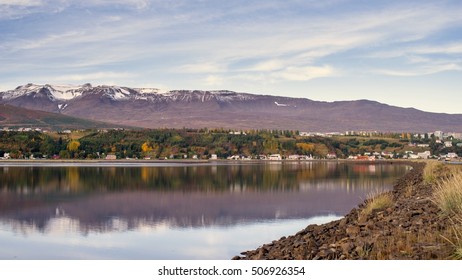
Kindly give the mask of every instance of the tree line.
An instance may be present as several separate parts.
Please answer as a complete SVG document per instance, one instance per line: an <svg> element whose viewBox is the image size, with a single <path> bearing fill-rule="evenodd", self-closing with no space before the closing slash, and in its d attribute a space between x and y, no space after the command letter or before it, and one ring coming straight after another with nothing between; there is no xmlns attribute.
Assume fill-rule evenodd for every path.
<svg viewBox="0 0 462 280"><path fill-rule="evenodd" d="M316 158L323 158L330 154L334 154L339 158L345 158L351 155L385 151L400 156L408 149L419 151L420 148L409 148L408 143L428 143L432 154L454 152L462 156L462 147L458 147L455 139L453 147L446 147L431 137L427 137L420 139L409 139L398 134L376 137L345 136L323 137L316 136L306 137L300 136L298 131L280 130L253 130L242 132L237 132L220 129L153 129L151 130L114 130L102 131L90 130L73 134L55 133L4 131L0 131L0 158L7 152L11 158L32 158L93 159L103 158L108 155L115 155L118 159L131 158L143 158L148 157L154 159L177 158L209 158L213 154L220 158L226 158L233 155L240 155L246 157L273 154L277 153L287 157L294 154L301 155L310 155Z"/></svg>

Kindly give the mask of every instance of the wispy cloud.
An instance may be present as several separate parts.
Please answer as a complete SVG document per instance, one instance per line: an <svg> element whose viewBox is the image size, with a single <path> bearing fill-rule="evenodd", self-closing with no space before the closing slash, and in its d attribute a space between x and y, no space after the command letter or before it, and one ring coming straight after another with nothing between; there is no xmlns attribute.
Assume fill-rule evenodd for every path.
<svg viewBox="0 0 462 280"><path fill-rule="evenodd" d="M173 70L174 71L185 73L221 73L226 71L226 66L217 64L218 63L210 62L205 62L201 63L194 63L182 65Z"/></svg>
<svg viewBox="0 0 462 280"><path fill-rule="evenodd" d="M0 6L13 6L28 7L32 7L39 6L44 4L43 0L1 0L0 2Z"/></svg>
<svg viewBox="0 0 462 280"><path fill-rule="evenodd" d="M39 73L43 73L43 77L80 82L87 78L104 82L117 79L141 84L156 83L164 84L171 88L183 88L187 85L236 88L244 84L256 89L259 84L281 89L303 85L310 86L316 78L326 82L329 77L409 76L426 76L438 73L461 71L462 38L459 31L462 26L462 3L458 1L402 1L396 0L373 2L363 6L352 0L306 1L292 0L282 1L247 1L181 0L173 1L151 0L18 0L0 1L0 83L6 84L7 80L32 80Z"/></svg>
<svg viewBox="0 0 462 280"><path fill-rule="evenodd" d="M440 64L426 65L405 69L394 70L390 69L381 69L374 71L377 73L386 75L391 76L410 77L415 76L421 76L439 73L449 71L462 71L462 65L454 63L448 63L446 64Z"/></svg>
<svg viewBox="0 0 462 280"><path fill-rule="evenodd" d="M313 79L332 76L336 75L336 71L332 67L328 65L322 66L316 66L294 67L289 67L283 70L277 72L272 75L275 77L280 78L291 81L308 81Z"/></svg>

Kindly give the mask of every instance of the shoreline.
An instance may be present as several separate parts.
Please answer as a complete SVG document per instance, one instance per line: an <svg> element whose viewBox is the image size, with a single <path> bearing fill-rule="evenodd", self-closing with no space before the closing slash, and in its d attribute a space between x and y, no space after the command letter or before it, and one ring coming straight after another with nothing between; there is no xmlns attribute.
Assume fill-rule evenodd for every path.
<svg viewBox="0 0 462 280"><path fill-rule="evenodd" d="M167 163L190 164L219 163L246 164L245 163L253 164L258 163L299 163L322 162L345 163L377 164L390 163L397 163L401 164L411 162L407 159L379 160L374 161L364 160L336 159L322 159L300 160L290 160L286 159L282 160L260 160L256 159L252 160L235 160L219 159L215 160L209 159L169 159L165 160L161 159L152 159L148 160L142 159L119 159L115 160L97 159L0 159L0 164L4 164L11 163L15 164L24 163L30 164L37 163L49 163L56 164L63 163L68 164L72 163L111 164L136 163L140 164L147 163Z"/></svg>
<svg viewBox="0 0 462 280"><path fill-rule="evenodd" d="M425 162L406 162L413 168L395 182L391 193L394 204L384 209L374 210L366 215L362 215L368 203L374 199L367 199L360 204L339 220L319 225L311 224L294 235L284 237L263 245L256 249L242 252L239 256L235 256L232 260L374 260L406 260L448 259L451 255L452 246L445 236L450 236L452 225L450 219L441 215L441 211L432 200L434 186L423 182L423 170L426 164Z"/></svg>

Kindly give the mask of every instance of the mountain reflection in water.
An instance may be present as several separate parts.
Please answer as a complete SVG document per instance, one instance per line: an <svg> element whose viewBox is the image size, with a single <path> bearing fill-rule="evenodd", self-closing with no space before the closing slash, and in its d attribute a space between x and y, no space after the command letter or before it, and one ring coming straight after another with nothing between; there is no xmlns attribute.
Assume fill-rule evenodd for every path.
<svg viewBox="0 0 462 280"><path fill-rule="evenodd" d="M0 166L0 229L24 236L39 232L43 234L56 234L89 236L95 233L156 231L165 230L203 230L220 228L230 230L251 225L325 217L336 218L348 212L371 193L391 188L394 180L404 174L409 167L397 164L345 164L333 162L306 162L300 163L256 164L217 164L153 166L30 166L26 167L12 166Z"/></svg>

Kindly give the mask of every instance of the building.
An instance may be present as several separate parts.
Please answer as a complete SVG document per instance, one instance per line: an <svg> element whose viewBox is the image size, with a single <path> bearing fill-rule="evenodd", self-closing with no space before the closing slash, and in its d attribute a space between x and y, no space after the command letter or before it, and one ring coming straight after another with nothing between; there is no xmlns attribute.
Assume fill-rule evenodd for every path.
<svg viewBox="0 0 462 280"><path fill-rule="evenodd" d="M10 153L4 153L3 157L1 158L6 159L10 159L11 157L10 158Z"/></svg>
<svg viewBox="0 0 462 280"><path fill-rule="evenodd" d="M443 140L443 132L441 131L436 131L433 133L435 137L441 140L442 138Z"/></svg>
<svg viewBox="0 0 462 280"><path fill-rule="evenodd" d="M448 153L446 157L447 158L456 158L459 156L455 153Z"/></svg>
<svg viewBox="0 0 462 280"><path fill-rule="evenodd" d="M105 159L108 160L116 160L117 159L116 155L112 154L108 154L110 155L107 155Z"/></svg>
<svg viewBox="0 0 462 280"><path fill-rule="evenodd" d="M419 153L417 155L418 158L423 159L428 159L431 155L430 151L427 151Z"/></svg>
<svg viewBox="0 0 462 280"><path fill-rule="evenodd" d="M211 158L209 159L213 160L217 160L218 159L217 154L211 154Z"/></svg>
<svg viewBox="0 0 462 280"><path fill-rule="evenodd" d="M269 160L282 160L282 156L279 154L273 154L269 156L268 159Z"/></svg>
<svg viewBox="0 0 462 280"><path fill-rule="evenodd" d="M298 155L289 155L288 158L290 160L299 160L300 158L300 156Z"/></svg>
<svg viewBox="0 0 462 280"><path fill-rule="evenodd" d="M328 153L326 157L328 159L337 159L337 155L335 153L331 152L332 153Z"/></svg>

